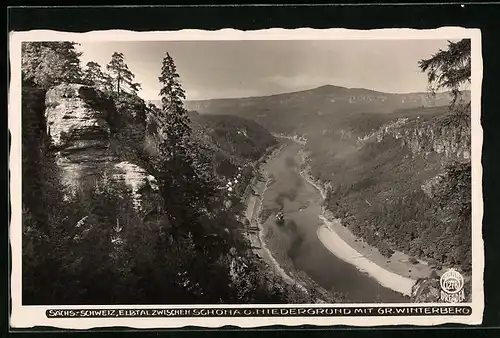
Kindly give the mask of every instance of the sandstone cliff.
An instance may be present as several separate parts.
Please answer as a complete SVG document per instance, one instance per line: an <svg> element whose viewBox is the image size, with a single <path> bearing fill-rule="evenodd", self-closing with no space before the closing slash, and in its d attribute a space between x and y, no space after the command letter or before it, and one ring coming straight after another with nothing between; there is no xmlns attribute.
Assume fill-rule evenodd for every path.
<svg viewBox="0 0 500 338"><path fill-rule="evenodd" d="M374 138L380 143L386 136L391 136L400 141L402 146L407 146L413 154L419 154L428 155L433 152L443 155L443 159L453 159L461 161L466 161L470 159L470 149L471 137L470 128L467 124L461 127L450 123L446 123L442 117L428 120L417 117L412 119L406 118L401 118L380 128L380 129L358 140L362 143L366 142Z"/></svg>
<svg viewBox="0 0 500 338"><path fill-rule="evenodd" d="M110 178L111 184L123 184L128 188L136 208L144 216L154 214L157 219L163 217L161 198L155 178L139 165L123 159L130 155L122 153L131 150L126 144L135 144L139 148L144 142L145 123L144 116L144 107L128 107L117 105L103 93L93 88L78 84L62 84L51 89L46 93L45 102L45 115L48 135L51 142L51 147L56 156L56 162L60 169L63 183L67 188L68 194L74 193L81 185L92 181L96 176L105 172L111 172Z"/></svg>

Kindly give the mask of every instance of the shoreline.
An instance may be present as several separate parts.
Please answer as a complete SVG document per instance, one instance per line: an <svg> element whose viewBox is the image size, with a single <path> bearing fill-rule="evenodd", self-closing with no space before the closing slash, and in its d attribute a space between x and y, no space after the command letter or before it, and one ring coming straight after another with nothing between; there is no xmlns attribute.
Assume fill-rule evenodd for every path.
<svg viewBox="0 0 500 338"><path fill-rule="evenodd" d="M385 269L372 261L357 251L341 238L331 227L328 220L324 216L320 216L320 219L326 224L324 224L318 228L317 233L318 237L322 243L329 251L342 260L356 267L361 272L367 273L371 277L375 279L380 285L407 296L411 296L412 290L417 280L415 280L402 276Z"/></svg>
<svg viewBox="0 0 500 338"><path fill-rule="evenodd" d="M371 277L375 279L379 284L392 290L407 296L411 296L412 289L417 280L396 273L387 269L366 257L363 253L361 253L352 246L336 231L335 227L342 227L340 219L328 220L323 206L323 212L317 217L324 223L317 230L318 237L327 250L342 260L356 267L361 272L367 273ZM325 191L302 170L300 174L304 179L307 182L317 189L324 201L326 197Z"/></svg>
<svg viewBox="0 0 500 338"><path fill-rule="evenodd" d="M247 207L246 216L250 223L250 228L253 224L258 227L258 231L256 234L252 233L247 233L250 243L257 242L259 247L254 246L253 251L264 260L267 265L290 285L295 285L308 295L309 293L308 289L302 284L288 274L274 257L272 253L267 246L263 237L264 235L264 230L262 224L257 220L263 206L262 201L270 180L268 177L265 182L253 179L250 185L256 192L256 195L250 196L247 202ZM264 155L257 163L256 167L262 165L263 160L266 159L266 161L271 160L281 151L282 145L272 150L269 154Z"/></svg>
<svg viewBox="0 0 500 338"><path fill-rule="evenodd" d="M246 235L252 245L254 253L263 259L264 263L275 273L284 280L287 284L295 286L306 294L315 297L314 304L335 303L335 296L323 288L307 275L303 272L299 270L287 270L288 266L279 262L275 257L269 246L267 244L265 238L265 230L259 219L263 206L264 196L271 180L269 173L264 171L265 182L254 178L250 185L255 191L257 195L251 195L246 202L247 207L246 216L250 223L249 227L256 226L259 232L247 232ZM259 169L264 164L278 156L283 148L287 145L280 142L279 146L274 146L272 150L259 161Z"/></svg>
<svg viewBox="0 0 500 338"><path fill-rule="evenodd" d="M426 277L430 270L427 264L419 264L422 271L416 269L416 265L402 261L400 256L389 259L381 255L376 248L369 245L341 224L341 220L332 217L323 206L322 210L318 217L323 224L316 231L318 238L325 248L338 258L354 266L359 271L366 274L378 282L382 286L406 296L411 296L413 288L419 278ZM264 237L264 229L258 219L263 206L263 197L270 182L267 171L264 175L266 182L253 180L251 185L255 190L257 196L250 196L255 200L250 211L251 199L247 201L247 217L250 222L250 226L258 227L258 232L248 234L252 243L259 243L259 248L254 250L265 262L289 284L293 283L308 293L307 287L292 275L286 272L267 246ZM324 201L326 197L326 193L323 187L311 177L306 168L298 171L302 178L319 192ZM284 145L282 144L260 161L256 167L261 167L263 163L274 159L281 151ZM408 268L416 270L412 273L418 277L404 275ZM302 145L304 143L292 138L279 137ZM305 159L304 154L299 152L300 156ZM398 269L403 272L398 274Z"/></svg>
<svg viewBox="0 0 500 338"><path fill-rule="evenodd" d="M363 239L355 235L347 228L341 224L341 219L332 218L329 211L323 207L321 215L318 215L323 224L317 230L318 237L325 247L334 255L348 263L355 266L359 271L366 273L380 284L404 295L411 296L412 288L420 278L428 278L434 269L439 275L441 271L432 268L425 262L419 260L418 264L413 264L408 261L409 256L401 252L397 251L389 258L385 257L374 247L365 242ZM307 171L307 169L302 169L300 173L304 180L318 190L323 200L326 198L326 193L319 183L314 180ZM302 153L301 155L303 160L305 159Z"/></svg>

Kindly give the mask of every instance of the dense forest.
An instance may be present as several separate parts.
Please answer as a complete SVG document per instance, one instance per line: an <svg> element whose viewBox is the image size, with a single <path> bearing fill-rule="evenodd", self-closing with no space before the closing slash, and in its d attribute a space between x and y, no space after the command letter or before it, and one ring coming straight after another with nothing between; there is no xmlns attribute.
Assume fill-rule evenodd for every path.
<svg viewBox="0 0 500 338"><path fill-rule="evenodd" d="M192 121L198 123L222 151L227 153L234 154L238 157L254 160L259 159L267 148L277 143L276 141L265 128L253 121L234 116L222 115L202 115L198 114L192 117Z"/></svg>
<svg viewBox="0 0 500 338"><path fill-rule="evenodd" d="M161 86L161 108L147 103L138 96L140 88L121 53L114 53L105 68L93 61L81 67L77 44L70 42L30 42L22 45L22 163L23 235L22 262L23 304L106 304L295 303L317 301L313 296L275 276L268 266L254 254L242 233L242 192L253 173L250 165L276 142L263 128L248 121L219 117L201 118L187 112L183 104L185 97L173 59L167 52L158 75ZM157 186L157 194L149 193L144 188L133 190L126 182L145 178ZM226 181L242 177L239 189L227 189Z"/></svg>

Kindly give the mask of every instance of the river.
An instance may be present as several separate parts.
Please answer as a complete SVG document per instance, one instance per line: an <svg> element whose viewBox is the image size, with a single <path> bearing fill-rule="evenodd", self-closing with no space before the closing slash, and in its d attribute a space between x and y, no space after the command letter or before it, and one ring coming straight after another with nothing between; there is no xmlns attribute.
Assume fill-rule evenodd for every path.
<svg viewBox="0 0 500 338"><path fill-rule="evenodd" d="M275 258L285 271L303 271L323 288L343 294L348 302L356 303L367 302L408 302L408 298L396 292L382 286L367 274L359 271L356 267L338 258L327 249L319 239L317 233L318 227L322 224L320 220L322 197L319 191L304 179L300 174L300 157L299 152L304 145L288 140L283 140L285 145L276 157L263 164L262 170L275 179L273 183L269 185L263 197L262 206L263 213L270 215L262 224L264 240ZM276 213L282 205L284 209L285 219L284 224L278 224L275 217Z"/></svg>

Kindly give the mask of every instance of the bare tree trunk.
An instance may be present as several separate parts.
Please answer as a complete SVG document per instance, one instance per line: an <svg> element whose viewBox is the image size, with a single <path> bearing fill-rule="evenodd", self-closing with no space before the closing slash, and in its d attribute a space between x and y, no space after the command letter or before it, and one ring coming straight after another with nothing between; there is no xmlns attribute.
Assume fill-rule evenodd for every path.
<svg viewBox="0 0 500 338"><path fill-rule="evenodd" d="M118 70L117 83L117 93L119 96L120 92L120 79L121 75L119 71Z"/></svg>

